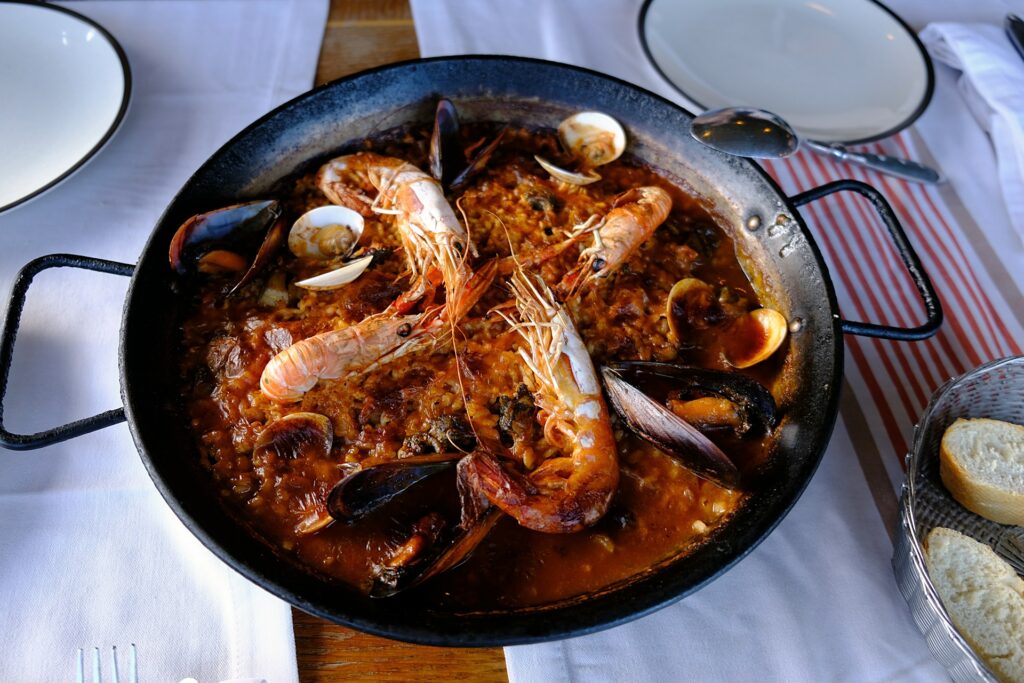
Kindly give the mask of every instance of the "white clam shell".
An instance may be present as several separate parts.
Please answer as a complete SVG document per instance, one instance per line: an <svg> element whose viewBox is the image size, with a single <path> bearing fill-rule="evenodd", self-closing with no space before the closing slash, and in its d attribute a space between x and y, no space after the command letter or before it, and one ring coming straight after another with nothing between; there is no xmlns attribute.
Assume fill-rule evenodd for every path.
<svg viewBox="0 0 1024 683"><path fill-rule="evenodd" d="M354 281L365 271L372 261L373 257L371 254L352 261L338 268L316 276L295 282L296 286L312 290L327 290L334 289Z"/></svg>
<svg viewBox="0 0 1024 683"><path fill-rule="evenodd" d="M356 212L343 206L329 205L315 208L300 216L293 225L288 235L288 247L295 256L325 260L337 257L345 257L353 252L364 229L364 218Z"/></svg>
<svg viewBox="0 0 1024 683"><path fill-rule="evenodd" d="M587 168L593 168L613 161L621 156L626 146L626 134L620 123L610 116L601 112L585 111L566 118L559 126L558 131L559 138L565 150L569 152Z"/></svg>
<svg viewBox="0 0 1024 683"><path fill-rule="evenodd" d="M600 180L600 176L592 171L584 174L573 172L559 167L539 156L535 156L535 160L553 177L560 181L575 185L586 185Z"/></svg>

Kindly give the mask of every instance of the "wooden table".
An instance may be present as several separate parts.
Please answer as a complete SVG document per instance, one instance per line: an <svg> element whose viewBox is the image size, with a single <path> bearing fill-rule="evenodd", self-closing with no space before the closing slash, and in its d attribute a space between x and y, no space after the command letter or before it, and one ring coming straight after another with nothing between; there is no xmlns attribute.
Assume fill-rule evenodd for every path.
<svg viewBox="0 0 1024 683"><path fill-rule="evenodd" d="M330 623L293 609L299 676L301 682L453 680L507 682L502 649L457 649L416 646L367 635ZM419 51L407 0L332 0L315 82L319 84L374 66L419 57Z"/></svg>

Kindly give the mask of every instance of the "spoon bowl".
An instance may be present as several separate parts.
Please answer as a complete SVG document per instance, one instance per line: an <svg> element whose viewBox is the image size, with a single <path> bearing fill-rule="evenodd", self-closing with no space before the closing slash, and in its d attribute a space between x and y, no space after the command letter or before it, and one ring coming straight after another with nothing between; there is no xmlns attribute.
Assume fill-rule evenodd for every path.
<svg viewBox="0 0 1024 683"><path fill-rule="evenodd" d="M717 150L732 155L754 158L777 158L789 156L797 151L799 144L798 136L784 119L768 111L751 108L730 107L703 112L691 121L690 134L700 142Z"/></svg>
<svg viewBox="0 0 1024 683"><path fill-rule="evenodd" d="M729 107L709 111L692 118L689 132L697 141L726 154L744 157L768 159L786 157L796 152L802 144L792 127L781 117L765 110L742 107ZM867 152L854 152L837 143L827 144L804 139L802 145L811 151L843 161L860 165L910 181L931 184L943 182L943 178L936 170L912 160Z"/></svg>

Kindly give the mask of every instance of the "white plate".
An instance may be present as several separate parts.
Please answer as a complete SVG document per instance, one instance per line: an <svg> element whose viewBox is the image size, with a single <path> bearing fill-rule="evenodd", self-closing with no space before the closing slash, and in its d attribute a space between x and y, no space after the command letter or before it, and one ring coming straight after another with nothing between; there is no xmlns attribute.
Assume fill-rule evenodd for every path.
<svg viewBox="0 0 1024 683"><path fill-rule="evenodd" d="M0 91L3 101L0 114L0 212L38 195L68 177L97 152L111 137L121 121L127 108L130 91L130 71L125 53L106 30L88 19L61 7L4 1L0 6Z"/></svg>
<svg viewBox="0 0 1024 683"><path fill-rule="evenodd" d="M803 137L826 142L865 142L895 133L917 118L931 97L933 82L932 65L917 38L893 13L871 0L647 0L640 16L640 36L646 52L660 73L699 110L742 105L767 109L785 118Z"/></svg>

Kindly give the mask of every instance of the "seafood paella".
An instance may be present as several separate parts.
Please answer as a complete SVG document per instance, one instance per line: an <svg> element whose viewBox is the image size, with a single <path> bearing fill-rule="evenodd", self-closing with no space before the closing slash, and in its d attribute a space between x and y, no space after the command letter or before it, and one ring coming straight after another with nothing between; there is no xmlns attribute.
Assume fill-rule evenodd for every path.
<svg viewBox="0 0 1024 683"><path fill-rule="evenodd" d="M757 490L758 476L770 463L786 398L773 388L784 364L787 320L762 305L736 257L733 243L708 206L681 184L629 155L627 135L615 120L596 111L573 114L556 129L460 122L453 103L441 99L432 124L388 131L283 182L277 197L216 208L185 221L171 241L169 259L188 305L177 356L183 411L194 434L203 470L231 513L276 551L322 576L382 599L412 589L429 599L467 610L523 608L553 603L609 588L706 543Z"/></svg>

